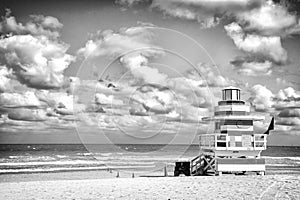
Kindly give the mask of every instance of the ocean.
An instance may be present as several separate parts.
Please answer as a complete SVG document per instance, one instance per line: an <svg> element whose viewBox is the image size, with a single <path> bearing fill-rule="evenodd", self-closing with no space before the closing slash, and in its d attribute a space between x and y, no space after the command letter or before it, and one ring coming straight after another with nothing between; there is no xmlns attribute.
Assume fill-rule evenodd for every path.
<svg viewBox="0 0 300 200"><path fill-rule="evenodd" d="M0 145L0 174L36 173L49 173L73 171L107 170L109 171L113 170L122 171L122 173L133 173L144 175L155 172L160 171L166 166L168 171L172 171L174 167L174 161L181 159L191 159L199 154L199 145L193 145L189 146L185 145L129 144L112 145L108 144L90 145L66 144L31 144L23 145ZM262 151L262 157L266 158L267 174L300 174L300 147L289 147L269 146L266 151Z"/></svg>

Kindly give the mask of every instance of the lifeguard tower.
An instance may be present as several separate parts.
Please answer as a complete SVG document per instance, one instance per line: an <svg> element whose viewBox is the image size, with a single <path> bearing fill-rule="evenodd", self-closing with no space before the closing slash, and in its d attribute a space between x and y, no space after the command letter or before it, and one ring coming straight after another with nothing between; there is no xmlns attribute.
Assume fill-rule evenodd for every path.
<svg viewBox="0 0 300 200"><path fill-rule="evenodd" d="M261 152L266 149L267 137L270 130L273 130L274 124L274 117L268 129L265 133L259 134L255 133L253 129L253 122L257 120L263 120L264 118L250 114L250 106L240 99L241 98L240 89L235 87L228 87L222 90L222 99L215 108L214 116L204 118L203 120L214 122L215 128L214 133L201 135L199 136L200 150L200 155L191 160L191 175L203 175L211 173L217 175L221 175L225 172L232 173L244 173L251 171L261 175L265 175L265 159L260 157Z"/></svg>

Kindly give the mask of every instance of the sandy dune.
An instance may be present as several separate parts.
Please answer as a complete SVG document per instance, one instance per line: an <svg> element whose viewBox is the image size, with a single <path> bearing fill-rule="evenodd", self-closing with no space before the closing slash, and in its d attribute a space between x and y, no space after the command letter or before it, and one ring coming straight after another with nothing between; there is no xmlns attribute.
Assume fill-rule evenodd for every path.
<svg viewBox="0 0 300 200"><path fill-rule="evenodd" d="M300 199L300 176L279 175L257 176L243 176L225 175L220 177L169 177L147 178L124 178L77 180L34 181L24 182L6 182L0 183L0 199L4 199L8 200L13 199L101 199Z"/></svg>

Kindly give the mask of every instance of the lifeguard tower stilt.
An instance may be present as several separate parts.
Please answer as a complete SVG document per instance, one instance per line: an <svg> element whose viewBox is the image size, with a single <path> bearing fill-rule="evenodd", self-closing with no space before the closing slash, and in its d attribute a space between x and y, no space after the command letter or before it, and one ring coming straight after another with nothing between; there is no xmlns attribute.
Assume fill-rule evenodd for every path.
<svg viewBox="0 0 300 200"><path fill-rule="evenodd" d="M264 118L258 116L250 115L250 106L245 104L245 102L240 100L240 88L229 87L222 90L222 99L215 108L214 116L205 118L202 120L213 121L215 125L215 130L213 134L200 135L199 139L200 147L200 155L191 160L191 175L204 175L208 174L221 175L225 172L228 173L245 173L251 171L261 175L265 175L265 159L260 157L261 152L266 149L267 137L267 133L259 134L254 133L253 126L253 121L258 120L263 120ZM272 130L274 125L272 124L267 131ZM271 123L275 123L273 118Z"/></svg>

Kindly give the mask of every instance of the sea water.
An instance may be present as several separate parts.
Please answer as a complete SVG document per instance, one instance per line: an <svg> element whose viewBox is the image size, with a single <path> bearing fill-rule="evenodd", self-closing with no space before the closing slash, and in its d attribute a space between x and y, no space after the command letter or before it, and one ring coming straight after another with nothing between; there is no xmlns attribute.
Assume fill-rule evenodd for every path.
<svg viewBox="0 0 300 200"><path fill-rule="evenodd" d="M17 145L0 145L0 174L17 173L51 172L70 171L107 170L115 170L145 174L161 170L166 166L170 171L174 166L175 161L180 159L185 160L191 159L199 154L199 145L168 145L146 144L122 144L118 145L108 144L89 145L67 144L43 144L39 145L33 144L19 144ZM292 174L296 173L300 174L300 147L287 147L269 146L267 150L262 152L262 157L266 158L267 169L273 173L285 173Z"/></svg>

